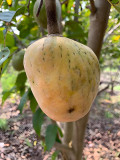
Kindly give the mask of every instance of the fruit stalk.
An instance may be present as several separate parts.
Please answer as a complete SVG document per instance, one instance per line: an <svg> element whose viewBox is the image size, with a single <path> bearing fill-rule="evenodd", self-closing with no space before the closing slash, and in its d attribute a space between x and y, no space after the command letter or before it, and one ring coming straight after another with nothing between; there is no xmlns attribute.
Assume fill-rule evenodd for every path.
<svg viewBox="0 0 120 160"><path fill-rule="evenodd" d="M60 34L59 28L57 20L56 9L55 0L45 0L45 4L47 17L47 28L49 36L51 34Z"/></svg>

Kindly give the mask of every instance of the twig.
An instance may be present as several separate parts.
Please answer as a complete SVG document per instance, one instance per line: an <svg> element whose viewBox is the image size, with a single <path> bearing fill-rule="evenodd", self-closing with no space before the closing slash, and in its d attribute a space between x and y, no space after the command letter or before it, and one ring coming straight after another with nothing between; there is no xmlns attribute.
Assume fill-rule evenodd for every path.
<svg viewBox="0 0 120 160"><path fill-rule="evenodd" d="M30 12L29 8L30 4L30 0L29 0L27 5L28 11L28 17L30 14Z"/></svg>
<svg viewBox="0 0 120 160"><path fill-rule="evenodd" d="M68 152L73 152L73 150L67 146L60 143L56 142L54 146L55 148L63 152L70 153Z"/></svg>
<svg viewBox="0 0 120 160"><path fill-rule="evenodd" d="M13 33L14 38L22 48L26 48L27 46L21 41L20 41L14 32L12 28L11 29Z"/></svg>
<svg viewBox="0 0 120 160"><path fill-rule="evenodd" d="M65 0L61 2L61 6L62 5L68 2L70 0Z"/></svg>
<svg viewBox="0 0 120 160"><path fill-rule="evenodd" d="M101 94L102 92L109 88L110 84L107 85L107 86L99 91L97 95Z"/></svg>
<svg viewBox="0 0 120 160"><path fill-rule="evenodd" d="M19 51L21 50L19 49L18 49L10 55L9 55L8 59L9 58L15 54Z"/></svg>
<svg viewBox="0 0 120 160"><path fill-rule="evenodd" d="M87 6L87 8L89 8L92 14L95 14L97 10L97 8L95 6L94 0L90 0L90 6Z"/></svg>
<svg viewBox="0 0 120 160"><path fill-rule="evenodd" d="M75 9L75 14L79 15L78 14L79 12L80 0L75 0L75 6L74 11ZM78 16L74 16L74 21L78 22Z"/></svg>
<svg viewBox="0 0 120 160"><path fill-rule="evenodd" d="M40 3L36 16L38 17L42 6L43 4L43 0L41 0Z"/></svg>
<svg viewBox="0 0 120 160"><path fill-rule="evenodd" d="M104 83L105 84L109 84L113 83L120 84L120 82L116 81L109 82L107 81L102 81L101 80L100 85Z"/></svg>
<svg viewBox="0 0 120 160"><path fill-rule="evenodd" d="M108 32L105 36L103 42L104 43L111 34L120 26L120 23L119 23L116 25L109 31Z"/></svg>
<svg viewBox="0 0 120 160"><path fill-rule="evenodd" d="M71 152L73 152L72 149L65 145L57 142L55 142L54 147L60 151L68 153L69 152L73 153ZM43 136L39 136L41 137L37 137L39 141L40 140L45 141L45 137Z"/></svg>

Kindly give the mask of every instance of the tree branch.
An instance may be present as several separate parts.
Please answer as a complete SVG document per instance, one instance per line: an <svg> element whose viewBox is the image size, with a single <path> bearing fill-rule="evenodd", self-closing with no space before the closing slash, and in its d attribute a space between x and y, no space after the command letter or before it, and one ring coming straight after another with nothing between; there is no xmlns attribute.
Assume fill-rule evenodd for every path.
<svg viewBox="0 0 120 160"><path fill-rule="evenodd" d="M54 145L55 148L63 152L70 153L74 152L73 151L72 149L67 146L60 143L56 142Z"/></svg>
<svg viewBox="0 0 120 160"><path fill-rule="evenodd" d="M95 14L97 10L97 9L95 5L94 0L90 0L90 6L91 4L90 9L92 14Z"/></svg>
<svg viewBox="0 0 120 160"><path fill-rule="evenodd" d="M92 15L91 13L90 20L90 26L88 36L88 43L87 45L94 51L98 58L100 57L100 52L102 47L104 36L106 30L109 17L110 8L110 4L106 1L108 0L96 0L95 3L96 8L98 8L96 13L94 14L96 15Z"/></svg>
<svg viewBox="0 0 120 160"><path fill-rule="evenodd" d="M105 36L103 42L105 42L110 35L120 26L120 23L119 23L116 25L110 30L108 32Z"/></svg>
<svg viewBox="0 0 120 160"><path fill-rule="evenodd" d="M40 11L43 4L43 0L41 0L39 5L38 10L36 16L37 18L39 15Z"/></svg>
<svg viewBox="0 0 120 160"><path fill-rule="evenodd" d="M89 113L86 114L88 115L86 115L82 118L79 120L75 122L73 122L73 131L74 135L73 136L73 148L75 152L75 155L76 159L81 160L82 156L83 149L84 143L84 139L85 135L86 127L88 120Z"/></svg>
<svg viewBox="0 0 120 160"><path fill-rule="evenodd" d="M20 40L18 38L14 32L12 28L11 29L13 33L14 38L22 48L26 48L27 46Z"/></svg>
<svg viewBox="0 0 120 160"><path fill-rule="evenodd" d="M27 5L28 11L28 17L30 14L30 0L29 0Z"/></svg>
<svg viewBox="0 0 120 160"><path fill-rule="evenodd" d="M70 141L72 141L72 138L73 134L72 136L73 132L73 123L71 122L67 122L69 123L65 123L64 126L64 134L65 132L64 137L63 144L68 145L69 145Z"/></svg>
<svg viewBox="0 0 120 160"><path fill-rule="evenodd" d="M109 88L110 84L107 85L107 86L99 91L97 95L99 95L103 92Z"/></svg>
<svg viewBox="0 0 120 160"><path fill-rule="evenodd" d="M80 0L75 0L75 6L74 11L75 9L75 14L79 15L78 14L79 12ZM78 22L78 16L74 16L74 21Z"/></svg>

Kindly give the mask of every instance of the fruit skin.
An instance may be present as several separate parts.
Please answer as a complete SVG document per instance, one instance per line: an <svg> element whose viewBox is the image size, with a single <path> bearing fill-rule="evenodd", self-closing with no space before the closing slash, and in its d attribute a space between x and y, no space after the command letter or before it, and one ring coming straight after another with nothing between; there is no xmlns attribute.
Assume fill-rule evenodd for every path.
<svg viewBox="0 0 120 160"><path fill-rule="evenodd" d="M45 29L47 29L47 19L45 5L45 0L43 0L43 5L42 6L38 17L36 16L38 9L38 8L40 4L40 1L42 0L37 0L34 5L33 11L33 15L35 19L35 20L38 24L39 25L43 27ZM56 0L56 6L57 16L57 20L60 21L61 17L61 5L59 1L60 0Z"/></svg>
<svg viewBox="0 0 120 160"><path fill-rule="evenodd" d="M13 54L12 60L12 64L13 68L17 71L21 71L24 70L23 62L25 51L25 49L23 49L21 50L14 55Z"/></svg>
<svg viewBox="0 0 120 160"><path fill-rule="evenodd" d="M57 121L66 122L76 121L86 115L89 111L93 101L97 93L100 79L100 73L99 64L96 56L91 49L84 45L73 40L64 37L52 36L48 36L37 41L28 47L25 54L24 59L24 66L31 88L34 95L39 105L45 114L49 116L52 119Z"/></svg>

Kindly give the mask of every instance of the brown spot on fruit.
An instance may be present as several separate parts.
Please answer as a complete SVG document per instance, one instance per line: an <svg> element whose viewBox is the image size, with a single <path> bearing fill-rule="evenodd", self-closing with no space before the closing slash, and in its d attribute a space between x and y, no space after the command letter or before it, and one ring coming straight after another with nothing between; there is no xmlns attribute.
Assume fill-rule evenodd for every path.
<svg viewBox="0 0 120 160"><path fill-rule="evenodd" d="M71 108L67 111L70 113L72 113L75 109L76 108Z"/></svg>

